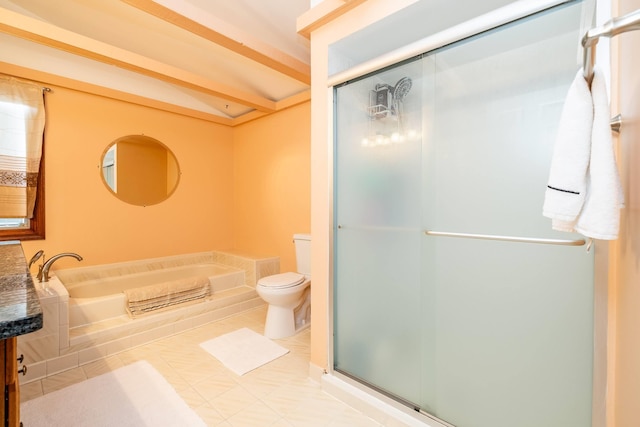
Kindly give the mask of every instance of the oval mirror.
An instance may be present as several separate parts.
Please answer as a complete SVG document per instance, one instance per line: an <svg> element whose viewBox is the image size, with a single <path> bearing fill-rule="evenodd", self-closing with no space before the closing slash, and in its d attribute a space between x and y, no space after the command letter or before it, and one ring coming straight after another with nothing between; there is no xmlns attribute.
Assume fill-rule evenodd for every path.
<svg viewBox="0 0 640 427"><path fill-rule="evenodd" d="M129 135L117 139L108 146L102 155L101 164L101 177L108 189L120 200L137 206L147 206L159 203L167 199L177 188L180 174L178 162L171 150L156 139L143 135Z"/></svg>

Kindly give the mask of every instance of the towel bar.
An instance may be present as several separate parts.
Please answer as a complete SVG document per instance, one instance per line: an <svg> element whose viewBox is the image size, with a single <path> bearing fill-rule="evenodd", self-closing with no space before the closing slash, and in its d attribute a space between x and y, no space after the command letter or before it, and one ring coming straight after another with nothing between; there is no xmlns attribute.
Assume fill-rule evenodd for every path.
<svg viewBox="0 0 640 427"><path fill-rule="evenodd" d="M588 30L582 39L583 53L583 75L589 84L592 82L595 62L595 47L600 37L612 37L628 31L640 30L640 9L635 11L608 21L601 26Z"/></svg>
<svg viewBox="0 0 640 427"><path fill-rule="evenodd" d="M619 17L611 19L602 25L591 29L586 32L582 39L583 53L583 75L590 86L593 78L595 62L595 47L598 42L600 37L612 37L625 32L631 31L640 30L640 9ZM613 132L619 133L622 120L620 113L611 119L611 128Z"/></svg>
<svg viewBox="0 0 640 427"><path fill-rule="evenodd" d="M622 122L622 118L621 114L619 114L611 118L610 122L611 130L614 132L619 133Z"/></svg>
<svg viewBox="0 0 640 427"><path fill-rule="evenodd" d="M430 236L436 236L460 238L490 240L525 243L557 245L568 246L582 246L586 243L584 239L572 240L550 239L504 236L461 233L446 232L442 232L430 230L425 230L424 233Z"/></svg>

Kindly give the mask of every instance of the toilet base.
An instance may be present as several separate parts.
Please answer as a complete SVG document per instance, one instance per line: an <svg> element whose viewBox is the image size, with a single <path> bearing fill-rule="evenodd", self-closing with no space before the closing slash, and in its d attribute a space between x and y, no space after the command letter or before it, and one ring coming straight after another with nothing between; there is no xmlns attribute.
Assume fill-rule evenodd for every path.
<svg viewBox="0 0 640 427"><path fill-rule="evenodd" d="M264 336L271 339L285 338L294 335L310 326L310 289L307 288L299 305L293 309L274 305L269 305L265 322L265 329Z"/></svg>
<svg viewBox="0 0 640 427"><path fill-rule="evenodd" d="M295 325L294 310L290 308L279 307L274 305L269 305L265 322L265 327L264 336L271 339L278 339L288 337L294 335L296 331Z"/></svg>

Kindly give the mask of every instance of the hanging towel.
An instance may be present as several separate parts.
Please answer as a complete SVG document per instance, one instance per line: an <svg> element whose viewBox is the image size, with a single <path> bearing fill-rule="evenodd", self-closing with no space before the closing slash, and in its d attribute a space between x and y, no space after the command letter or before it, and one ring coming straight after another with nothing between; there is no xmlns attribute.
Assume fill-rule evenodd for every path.
<svg viewBox="0 0 640 427"><path fill-rule="evenodd" d="M591 138L593 119L593 105L590 90L581 70L579 70L570 87L563 108L557 133L543 208L543 215L552 219L552 228L561 231L572 231L575 222L583 206L586 197L587 175L590 157Z"/></svg>
<svg viewBox="0 0 640 427"><path fill-rule="evenodd" d="M543 215L552 219L553 230L572 232L576 231L588 237L607 240L612 240L618 238L619 222L619 210L623 205L623 195L612 145L608 99L602 72L596 66L590 90L580 69L577 74L569 90L562 114L555 145L543 209Z"/></svg>
<svg viewBox="0 0 640 427"><path fill-rule="evenodd" d="M605 83L601 72L597 68L594 73L591 89L594 108L594 113L587 192L584 207L577 220L575 230L588 237L606 240L618 239L620 210L624 205L624 198L616 162L612 141L610 123L610 112Z"/></svg>

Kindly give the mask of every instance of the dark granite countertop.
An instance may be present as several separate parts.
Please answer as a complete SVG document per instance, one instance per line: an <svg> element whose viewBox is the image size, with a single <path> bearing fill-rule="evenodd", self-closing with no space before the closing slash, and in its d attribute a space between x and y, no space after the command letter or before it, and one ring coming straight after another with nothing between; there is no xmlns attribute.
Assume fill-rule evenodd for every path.
<svg viewBox="0 0 640 427"><path fill-rule="evenodd" d="M4 339L33 332L43 327L43 314L39 299L20 243L16 241L0 242L0 339Z"/></svg>

